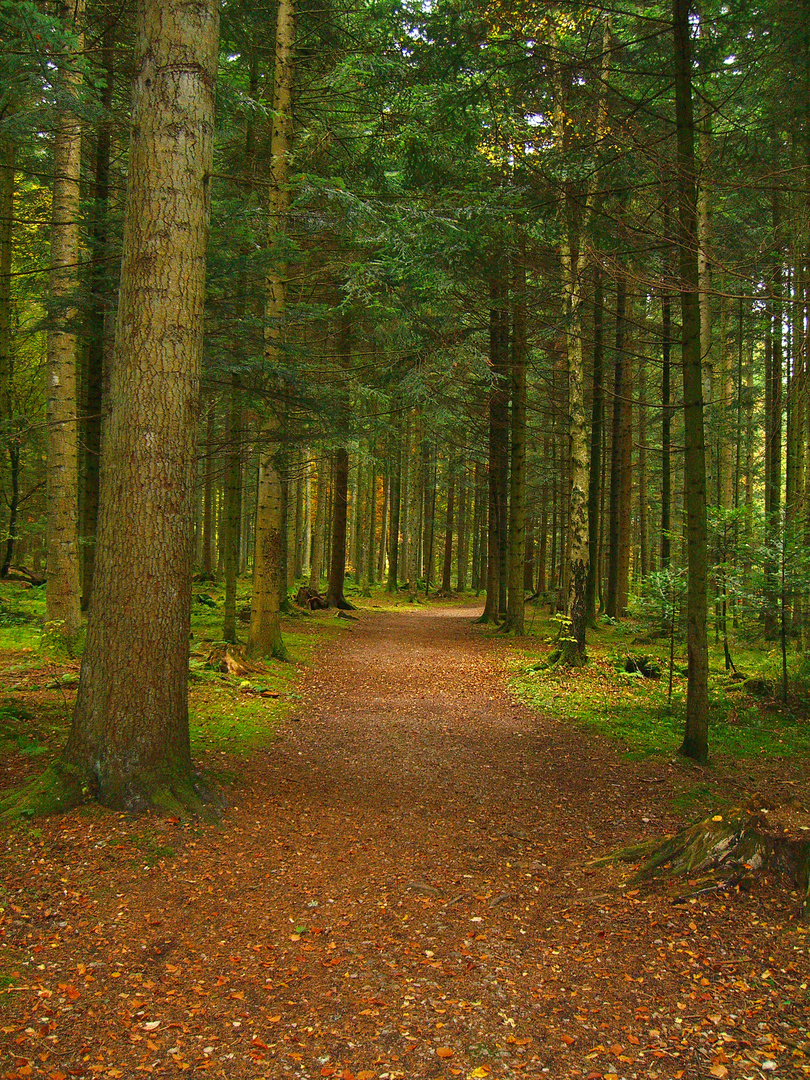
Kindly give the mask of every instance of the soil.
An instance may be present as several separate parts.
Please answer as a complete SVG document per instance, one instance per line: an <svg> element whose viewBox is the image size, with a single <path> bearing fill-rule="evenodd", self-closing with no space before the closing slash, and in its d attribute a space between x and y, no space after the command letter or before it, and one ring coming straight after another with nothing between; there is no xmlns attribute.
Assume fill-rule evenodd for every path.
<svg viewBox="0 0 810 1080"><path fill-rule="evenodd" d="M788 889L766 878L747 892L719 892L690 897L627 885L632 867L587 865L612 849L680 827L672 798L695 783L744 792L765 782L773 800L787 793L806 799L806 777L778 769L720 766L708 773L659 759L629 762L618 745L553 716L538 716L508 696L506 662L514 645L473 626L470 607L366 612L327 645L304 675L303 701L266 752L202 764L240 774L221 826L139 819L87 809L5 831L0 970L17 974L0 992L0 1077L134 1077L191 1072L226 1078L396 1078L798 1077L810 1074L807 1037L810 934Z"/></svg>

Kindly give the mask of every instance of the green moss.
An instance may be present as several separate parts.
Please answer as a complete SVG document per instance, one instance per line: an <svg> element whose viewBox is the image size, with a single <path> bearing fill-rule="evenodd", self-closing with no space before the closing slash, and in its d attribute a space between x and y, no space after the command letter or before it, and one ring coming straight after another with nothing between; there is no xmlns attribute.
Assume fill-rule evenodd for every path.
<svg viewBox="0 0 810 1080"><path fill-rule="evenodd" d="M0 801L0 820L27 820L47 814L66 811L87 802L91 795L89 787L77 771L58 760L52 764L44 773L15 788L6 791Z"/></svg>

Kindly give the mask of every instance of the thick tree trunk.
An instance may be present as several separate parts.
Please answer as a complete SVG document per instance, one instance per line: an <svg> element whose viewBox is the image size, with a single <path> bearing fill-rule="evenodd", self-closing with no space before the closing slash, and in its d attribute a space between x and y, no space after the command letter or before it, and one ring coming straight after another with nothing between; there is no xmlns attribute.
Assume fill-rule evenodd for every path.
<svg viewBox="0 0 810 1080"><path fill-rule="evenodd" d="M3 484L9 508L9 514L0 577L6 578L11 564L16 534L18 496L15 500L14 492L19 490L19 445L12 432L13 416L13 356L11 271L12 259L16 148L15 143L6 137L0 137L0 426L0 438L9 458L9 476L11 491Z"/></svg>
<svg viewBox="0 0 810 1080"><path fill-rule="evenodd" d="M190 759L187 698L194 477L199 394L218 20L214 0L193 5L163 0L142 0L138 13L136 70L121 284L114 356L110 377L109 413L105 415L101 506L93 600L73 722L64 757L91 784L100 802L121 809L201 805Z"/></svg>
<svg viewBox="0 0 810 1080"><path fill-rule="evenodd" d="M80 549L82 590L81 605L83 610L89 609L94 571L100 477L101 425L105 372L108 367L113 335L113 300L108 286L110 168L112 141L112 111L115 82L116 32L117 22L111 19L103 37L102 54L104 81L101 103L104 113L97 129L94 178L92 192L92 222L90 230L91 263L89 271L90 301L87 322L87 344L82 409L83 413L82 430L83 456L81 482L81 545Z"/></svg>
<svg viewBox="0 0 810 1080"><path fill-rule="evenodd" d="M707 532L706 503L706 473L700 333L699 284L697 261L697 238L694 137L691 80L690 17L689 0L673 0L679 228L678 243L682 320L682 350L684 405L685 454L684 462L688 573L687 596L687 637L688 671L686 729L680 753L704 764L708 758Z"/></svg>
<svg viewBox="0 0 810 1080"><path fill-rule="evenodd" d="M48 430L46 488L48 558L46 594L46 627L43 647L73 654L81 623L78 533L78 449L76 299L79 256L81 128L77 112L65 105L57 120L54 151L49 288L54 307L47 335L47 414ZM76 61L83 47L84 0L76 0L70 5L61 5L65 28L75 34L77 55L65 60L59 76L67 96L80 94L82 77Z"/></svg>

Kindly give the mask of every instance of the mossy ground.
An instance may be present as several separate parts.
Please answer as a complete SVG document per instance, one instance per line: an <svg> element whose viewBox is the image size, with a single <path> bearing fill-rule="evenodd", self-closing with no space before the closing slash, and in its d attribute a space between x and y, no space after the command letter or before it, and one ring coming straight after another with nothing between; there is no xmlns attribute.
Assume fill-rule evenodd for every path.
<svg viewBox="0 0 810 1080"><path fill-rule="evenodd" d="M14 817L28 818L88 801L89 797L77 783L63 784L65 770L53 768L67 737L78 678L79 660L48 654L48 634L43 634L44 592L7 583L0 594L0 758L5 790L15 791L8 805L0 805ZM224 593L222 587L209 583L195 587L192 614L189 675L190 730L193 760L202 768L207 786L226 789L239 782L239 758L271 743L278 725L302 707L297 688L302 666L308 664L317 641L344 631L330 612L294 615L282 621L289 661L267 660L245 678L214 671L205 663L214 645L221 641ZM249 581L240 584L239 608L249 604ZM173 812L168 802L163 812Z"/></svg>
<svg viewBox="0 0 810 1080"><path fill-rule="evenodd" d="M527 619L530 635L513 655L511 687L516 696L541 712L550 712L593 727L623 743L628 757L673 756L682 738L685 713L686 679L685 646L676 640L671 699L669 695L669 640L649 635L649 628L632 620L611 624L605 621L588 631L588 665L575 671L543 666L557 630L555 621L538 610ZM802 658L794 653L790 695L786 706L772 697L752 696L743 681L732 681L724 666L722 645L710 644L710 752L714 759L801 759L810 757L810 690L804 680ZM779 658L770 646L733 643L733 653L738 670L776 687L779 683ZM658 680L625 671L630 656L650 658L661 670Z"/></svg>

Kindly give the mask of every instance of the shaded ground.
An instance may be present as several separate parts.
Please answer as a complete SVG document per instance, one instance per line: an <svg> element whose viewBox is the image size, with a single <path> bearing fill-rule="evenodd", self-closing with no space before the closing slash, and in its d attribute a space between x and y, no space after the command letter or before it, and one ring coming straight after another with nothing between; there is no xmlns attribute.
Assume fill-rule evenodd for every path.
<svg viewBox="0 0 810 1080"><path fill-rule="evenodd" d="M6 834L0 971L19 973L0 995L0 1077L131 1077L200 1071L229 1079L333 1076L357 1080L435 1077L786 1077L808 1075L808 928L797 921L797 899L765 883L750 894L713 894L679 902L661 891L638 892L625 886L625 870L583 865L612 848L677 827L668 798L693 779L674 763L624 761L613 744L517 706L504 691L506 644L485 637L471 626L469 608L363 614L351 630L326 646L305 681L302 708L285 724L272 748L236 765L243 777L221 828L144 822L87 810ZM714 784L749 786L759 778L731 770L714 774Z"/></svg>

